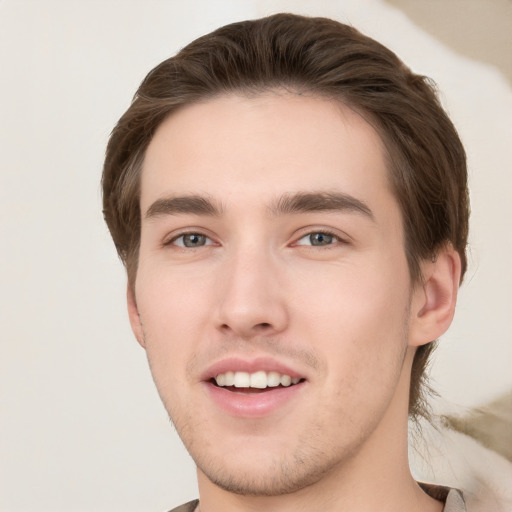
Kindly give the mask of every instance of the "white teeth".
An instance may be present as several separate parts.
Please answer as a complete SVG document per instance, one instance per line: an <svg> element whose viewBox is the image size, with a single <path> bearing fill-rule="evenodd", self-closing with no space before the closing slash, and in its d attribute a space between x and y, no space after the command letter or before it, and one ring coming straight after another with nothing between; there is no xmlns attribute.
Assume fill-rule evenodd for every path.
<svg viewBox="0 0 512 512"><path fill-rule="evenodd" d="M280 379L280 384L283 386L287 387L291 385L291 377L287 375L282 375Z"/></svg>
<svg viewBox="0 0 512 512"><path fill-rule="evenodd" d="M259 372L253 373L250 376L250 387L255 388L263 389L267 387L267 377L266 372L262 371L257 371Z"/></svg>
<svg viewBox="0 0 512 512"><path fill-rule="evenodd" d="M223 374L225 378L225 382L224 385L227 386L233 386L234 384L234 376L235 376L234 372L225 372L227 373Z"/></svg>
<svg viewBox="0 0 512 512"><path fill-rule="evenodd" d="M300 382L301 378L291 378L291 376L272 371L271 372L259 371L250 374L247 372L233 372L229 371L215 377L216 384L221 387L233 386L237 388L250 388L264 389L268 387L276 387L280 385L286 387Z"/></svg>
<svg viewBox="0 0 512 512"><path fill-rule="evenodd" d="M250 375L246 372L235 372L234 377L234 387L241 388L250 387Z"/></svg>
<svg viewBox="0 0 512 512"><path fill-rule="evenodd" d="M280 382L280 374L276 372L269 372L267 375L267 386L270 387L275 387L279 386Z"/></svg>

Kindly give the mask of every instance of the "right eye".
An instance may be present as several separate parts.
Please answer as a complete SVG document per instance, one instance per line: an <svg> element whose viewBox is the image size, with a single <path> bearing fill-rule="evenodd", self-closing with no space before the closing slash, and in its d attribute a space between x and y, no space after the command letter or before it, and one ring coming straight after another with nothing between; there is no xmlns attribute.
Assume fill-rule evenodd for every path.
<svg viewBox="0 0 512 512"><path fill-rule="evenodd" d="M184 233L170 240L167 245L173 245L184 248L196 248L205 246L209 245L213 245L213 241L205 235L198 233Z"/></svg>
<svg viewBox="0 0 512 512"><path fill-rule="evenodd" d="M300 238L296 243L296 245L300 245L318 247L325 247L334 244L339 241L339 238L332 234L325 232L318 231L308 234Z"/></svg>

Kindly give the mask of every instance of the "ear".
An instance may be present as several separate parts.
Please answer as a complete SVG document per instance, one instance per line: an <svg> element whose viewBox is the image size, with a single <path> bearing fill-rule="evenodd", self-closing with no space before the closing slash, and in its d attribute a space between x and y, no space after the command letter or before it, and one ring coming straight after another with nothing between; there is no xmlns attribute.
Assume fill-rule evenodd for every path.
<svg viewBox="0 0 512 512"><path fill-rule="evenodd" d="M422 282L415 286L411 306L411 319L409 345L417 347L435 340L447 330L453 319L460 280L461 270L461 262L459 253L449 243L436 254L435 260L423 262L421 266L422 274Z"/></svg>
<svg viewBox="0 0 512 512"><path fill-rule="evenodd" d="M139 344L145 349L145 342L141 319L136 301L135 292L132 286L128 283L127 290L127 303L129 318L132 330Z"/></svg>

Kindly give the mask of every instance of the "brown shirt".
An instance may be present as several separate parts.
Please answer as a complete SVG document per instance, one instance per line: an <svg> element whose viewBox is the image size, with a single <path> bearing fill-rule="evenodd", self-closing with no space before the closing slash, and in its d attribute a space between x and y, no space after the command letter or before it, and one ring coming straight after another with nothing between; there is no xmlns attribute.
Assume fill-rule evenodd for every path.
<svg viewBox="0 0 512 512"><path fill-rule="evenodd" d="M464 500L461 492L455 489L451 489L444 487L436 486L425 484L420 484L427 494L441 501L445 501L445 506L442 512L467 512ZM199 502L197 499L173 509L168 512L194 512Z"/></svg>
<svg viewBox="0 0 512 512"><path fill-rule="evenodd" d="M168 512L194 512L199 502L199 500L194 500L190 502L189 502L171 510L171 511Z"/></svg>
<svg viewBox="0 0 512 512"><path fill-rule="evenodd" d="M467 512L466 505L462 494L459 490L435 485L422 483L418 483L424 491L433 498L445 503L445 506L442 512Z"/></svg>

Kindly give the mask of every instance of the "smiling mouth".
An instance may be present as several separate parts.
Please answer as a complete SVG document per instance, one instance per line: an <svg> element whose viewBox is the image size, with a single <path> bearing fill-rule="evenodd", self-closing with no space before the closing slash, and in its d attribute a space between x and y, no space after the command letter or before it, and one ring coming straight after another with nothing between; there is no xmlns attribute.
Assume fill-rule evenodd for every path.
<svg viewBox="0 0 512 512"><path fill-rule="evenodd" d="M263 371L259 371L252 373L240 371L229 371L219 374L209 381L216 386L235 393L258 393L271 391L277 389L291 387L305 381L305 379L284 374L272 371L268 372Z"/></svg>

